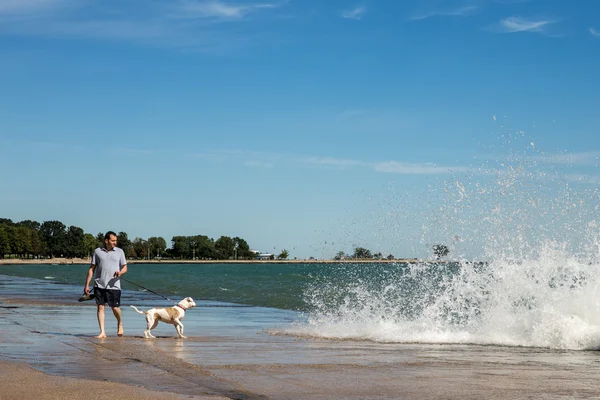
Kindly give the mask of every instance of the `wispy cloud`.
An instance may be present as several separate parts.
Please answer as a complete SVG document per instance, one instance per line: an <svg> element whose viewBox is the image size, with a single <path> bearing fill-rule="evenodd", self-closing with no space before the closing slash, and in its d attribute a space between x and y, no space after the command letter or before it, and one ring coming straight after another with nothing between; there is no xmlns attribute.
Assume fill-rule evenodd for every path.
<svg viewBox="0 0 600 400"><path fill-rule="evenodd" d="M210 150L200 153L191 154L191 157L219 163L232 163L252 167L269 168L273 168L281 158L281 155L261 152L236 149L218 149L214 150Z"/></svg>
<svg viewBox="0 0 600 400"><path fill-rule="evenodd" d="M566 180L567 179L574 182L590 184L596 185L600 185L600 177L597 175L575 174L569 174L567 175L566 176Z"/></svg>
<svg viewBox="0 0 600 400"><path fill-rule="evenodd" d="M240 19L253 12L263 9L270 9L279 7L282 4L270 3L261 3L246 5L235 5L216 0L209 1L187 0L183 0L177 5L178 11L177 16L189 18L208 18L231 19Z"/></svg>
<svg viewBox="0 0 600 400"><path fill-rule="evenodd" d="M568 153L549 155L547 154L535 157L535 161L539 163L552 164L557 164L575 166L598 166L600 163L600 152L580 152L578 153Z"/></svg>
<svg viewBox="0 0 600 400"><path fill-rule="evenodd" d="M235 150L213 150L192 155L195 158L203 159L211 162L226 163L265 168L272 168L284 163L313 168L320 168L343 171L359 168L373 171L379 173L387 173L407 175L444 175L456 173L481 173L477 169L463 166L443 166L428 162L420 163L411 163L399 161L370 162L356 159L321 156L294 157L294 156L251 151Z"/></svg>
<svg viewBox="0 0 600 400"><path fill-rule="evenodd" d="M347 169L353 167L362 166L366 166L367 164L361 161L346 159L342 159L330 157L307 157L305 158L299 158L298 161L305 164L314 166L318 166L331 167L338 169Z"/></svg>
<svg viewBox="0 0 600 400"><path fill-rule="evenodd" d="M0 15L30 14L34 14L60 9L74 4L73 0L0 0Z"/></svg>
<svg viewBox="0 0 600 400"><path fill-rule="evenodd" d="M557 21L545 19L539 20L535 20L527 19L519 17L510 17L500 21L499 23L492 28L498 32L503 33L530 32L535 32L540 33L544 32L547 27Z"/></svg>
<svg viewBox="0 0 600 400"><path fill-rule="evenodd" d="M477 11L478 7L473 5L454 9L435 9L421 12L417 13L410 17L410 20L415 21L427 19L433 17L440 16L461 17L471 15Z"/></svg>
<svg viewBox="0 0 600 400"><path fill-rule="evenodd" d="M128 0L121 0L108 6L103 2L92 0L0 0L0 35L20 35L56 38L63 37L105 39L152 46L177 48L195 50L225 49L238 46L246 46L258 37L262 25L256 25L252 28L246 26L243 32L227 28L228 25L219 25L218 22L249 21L256 14L280 7L286 4L285 0L278 2L246 2L243 6L218 0L175 0L167 2Z"/></svg>
<svg viewBox="0 0 600 400"><path fill-rule="evenodd" d="M410 175L428 175L447 174L468 172L469 173L476 172L476 170L470 167L452 166L441 166L431 163L426 163L418 164L393 161L377 163L372 165L373 169L378 172L381 172Z"/></svg>
<svg viewBox="0 0 600 400"><path fill-rule="evenodd" d="M366 7L362 6L357 6L354 8L349 10L345 10L341 12L341 17L347 19L351 19L358 20L362 19L362 18L366 12Z"/></svg>
<svg viewBox="0 0 600 400"><path fill-rule="evenodd" d="M433 163L410 163L397 161L375 162L366 162L358 160L333 158L334 157L307 157L298 160L303 163L312 166L327 167L342 170L359 167L369 169L376 172L409 175L432 175L449 174L462 172L475 173L479 171L469 167L457 166L440 166Z"/></svg>
<svg viewBox="0 0 600 400"><path fill-rule="evenodd" d="M600 31L599 31L594 28L589 28L589 33L594 36L596 37L600 37Z"/></svg>

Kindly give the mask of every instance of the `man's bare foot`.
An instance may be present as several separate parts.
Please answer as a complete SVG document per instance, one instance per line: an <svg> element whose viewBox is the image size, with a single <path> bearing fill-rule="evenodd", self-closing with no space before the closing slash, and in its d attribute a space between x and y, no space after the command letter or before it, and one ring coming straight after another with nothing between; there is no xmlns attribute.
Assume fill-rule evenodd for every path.
<svg viewBox="0 0 600 400"><path fill-rule="evenodd" d="M124 330L122 325L121 323L118 327L117 335L120 337L123 336L124 332Z"/></svg>
<svg viewBox="0 0 600 400"><path fill-rule="evenodd" d="M107 337L105 333L104 332L102 333L98 334L100 335L95 336L95 338L100 338L98 339L105 338Z"/></svg>

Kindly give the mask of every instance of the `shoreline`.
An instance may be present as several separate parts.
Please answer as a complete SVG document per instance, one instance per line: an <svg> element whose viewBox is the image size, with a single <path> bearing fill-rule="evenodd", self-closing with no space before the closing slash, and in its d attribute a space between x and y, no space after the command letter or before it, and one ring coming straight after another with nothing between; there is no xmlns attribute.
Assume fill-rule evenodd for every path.
<svg viewBox="0 0 600 400"><path fill-rule="evenodd" d="M356 259L334 260L237 260L179 260L175 259L127 260L127 264L305 264L309 263L326 264L353 263L406 263L410 264L427 261L418 259L410 258L412 259L379 259L375 260L371 259ZM50 259L0 259L0 265L26 265L30 264L37 265L60 265L81 264L85 265L90 264L92 258L52 258ZM427 262L433 263L438 261L432 260Z"/></svg>
<svg viewBox="0 0 600 400"><path fill-rule="evenodd" d="M539 348L441 343L387 343L365 340L334 340L321 337L280 335L270 329L293 321L273 314L273 310L251 307L230 307L205 303L185 315L186 339L178 339L169 324L158 324L155 339L144 339L145 320L127 306L122 311L126 322L125 335L117 338L114 319L107 319L107 339L96 339L97 323L93 305L76 306L69 293L62 295L70 304L55 305L45 296L34 296L29 280L12 278L3 282L7 289L0 292L0 398L8 400L90 399L165 400L190 399L207 400L245 399L310 400L340 399L353 400L413 399L426 400L441 398L467 400L516 398L599 398L597 378L600 369L597 351L570 351ZM42 285L33 289L46 293L54 284L42 281Z"/></svg>

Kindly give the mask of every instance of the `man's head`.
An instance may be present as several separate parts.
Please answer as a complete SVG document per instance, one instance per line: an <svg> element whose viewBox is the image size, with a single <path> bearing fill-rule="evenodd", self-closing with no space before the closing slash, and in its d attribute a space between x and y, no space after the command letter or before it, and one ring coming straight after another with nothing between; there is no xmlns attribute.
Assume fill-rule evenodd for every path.
<svg viewBox="0 0 600 400"><path fill-rule="evenodd" d="M117 245L117 237L116 233L112 231L108 231L105 235L105 245L106 249L110 251L111 250Z"/></svg>

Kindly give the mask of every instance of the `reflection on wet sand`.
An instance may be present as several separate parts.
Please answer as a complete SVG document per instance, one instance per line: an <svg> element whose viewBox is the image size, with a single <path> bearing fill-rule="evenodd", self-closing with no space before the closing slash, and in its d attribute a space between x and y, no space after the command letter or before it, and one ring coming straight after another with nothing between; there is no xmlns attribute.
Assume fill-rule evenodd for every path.
<svg viewBox="0 0 600 400"><path fill-rule="evenodd" d="M600 370L599 355L595 352L553 351L540 349L486 346L398 344L307 339L270 335L263 332L270 326L253 323L241 324L247 328L224 329L219 327L240 325L240 321L223 321L223 310L206 308L186 319L188 339L177 339L168 328L157 331L157 339L142 339L143 322L133 317L134 313L123 312L128 335L118 338L114 332L107 339L94 339L96 323L93 307L39 305L0 302L0 359L12 361L25 361L39 370L54 375L118 382L162 391L194 396L201 395L240 399L270 398L275 399L379 399L396 398L419 399L435 398L478 399L511 398L588 398L600 396L597 381ZM236 310L236 318L254 318L260 310L248 308Z"/></svg>

